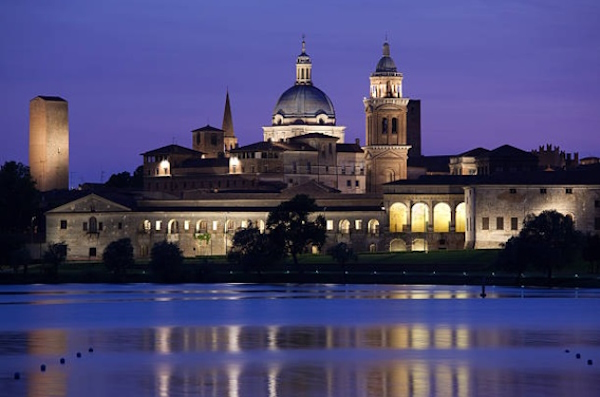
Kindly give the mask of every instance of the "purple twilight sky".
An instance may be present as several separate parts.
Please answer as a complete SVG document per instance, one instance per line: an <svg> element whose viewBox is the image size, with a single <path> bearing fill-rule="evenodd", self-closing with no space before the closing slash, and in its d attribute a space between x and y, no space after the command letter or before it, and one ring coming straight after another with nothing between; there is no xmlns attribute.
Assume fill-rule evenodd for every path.
<svg viewBox="0 0 600 397"><path fill-rule="evenodd" d="M428 155L457 153L481 146L491 149L507 143L528 151L548 142L584 156L600 156L600 2L596 0L434 0L414 1L392 0L337 0L333 1L239 0L202 1L192 0L107 0L99 1L63 0L3 0L0 6L0 164L12 159L28 164L28 122L29 100L38 95L58 95L69 101L71 184L105 181L113 172L132 171L142 162L141 153L173 142L191 148L191 130L208 124L221 127L226 89L230 94L236 135L242 145L262 140L262 126L270 124L272 110L280 94L294 83L296 55L300 54L302 33L306 35L307 51L313 61L313 83L329 95L335 105L338 125L346 126L346 143L358 138L364 145L365 127L362 99L369 91L369 76L378 61L386 34L398 69L404 73L404 96L422 99L422 151Z"/></svg>

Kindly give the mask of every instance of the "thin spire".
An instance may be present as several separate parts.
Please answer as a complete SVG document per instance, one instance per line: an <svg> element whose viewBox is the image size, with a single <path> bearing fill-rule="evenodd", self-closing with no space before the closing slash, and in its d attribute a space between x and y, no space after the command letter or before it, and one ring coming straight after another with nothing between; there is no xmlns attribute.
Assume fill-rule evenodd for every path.
<svg viewBox="0 0 600 397"><path fill-rule="evenodd" d="M305 34L303 32L302 37L302 54L305 54L306 52L305 38Z"/></svg>
<svg viewBox="0 0 600 397"><path fill-rule="evenodd" d="M226 95L226 99L222 127L221 129L224 131L224 137L234 137L234 133L232 117L228 89L227 87Z"/></svg>

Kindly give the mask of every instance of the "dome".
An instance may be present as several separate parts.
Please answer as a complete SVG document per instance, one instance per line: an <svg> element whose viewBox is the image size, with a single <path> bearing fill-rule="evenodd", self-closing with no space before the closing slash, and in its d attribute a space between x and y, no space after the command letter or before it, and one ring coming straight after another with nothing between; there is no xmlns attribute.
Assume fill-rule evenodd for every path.
<svg viewBox="0 0 600 397"><path fill-rule="evenodd" d="M396 65L393 59L391 58L389 45L386 41L383 46L383 55L378 62L376 68L376 73L396 73L397 71Z"/></svg>
<svg viewBox="0 0 600 397"><path fill-rule="evenodd" d="M290 123L305 123L307 119L313 119L322 114L326 115L329 119L335 119L335 113L333 105L329 97L323 91L312 85L294 85L283 93L278 100L272 115L280 115L285 119L295 119Z"/></svg>
<svg viewBox="0 0 600 397"><path fill-rule="evenodd" d="M397 72L397 69L394 60L389 56L383 56L379 61L377 64L376 68L376 72L380 73L383 72Z"/></svg>

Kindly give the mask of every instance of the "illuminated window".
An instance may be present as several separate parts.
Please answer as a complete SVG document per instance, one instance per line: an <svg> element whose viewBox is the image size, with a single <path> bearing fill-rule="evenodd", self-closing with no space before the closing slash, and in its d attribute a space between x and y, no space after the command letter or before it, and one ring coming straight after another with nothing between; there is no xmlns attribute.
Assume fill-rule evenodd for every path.
<svg viewBox="0 0 600 397"><path fill-rule="evenodd" d="M326 229L329 231L333 230L333 220L327 220L326 225Z"/></svg>
<svg viewBox="0 0 600 397"><path fill-rule="evenodd" d="M218 229L218 221L213 221L212 226L212 230L215 231Z"/></svg>
<svg viewBox="0 0 600 397"><path fill-rule="evenodd" d="M186 230L186 231L190 229L190 222L189 220L185 220L184 223L184 230Z"/></svg>
<svg viewBox="0 0 600 397"><path fill-rule="evenodd" d="M155 229L156 231L160 231L161 230L162 222L163 221L156 221L155 224Z"/></svg>
<svg viewBox="0 0 600 397"><path fill-rule="evenodd" d="M362 220L358 219L359 220L355 220L355 229L357 230L361 230L362 228Z"/></svg>

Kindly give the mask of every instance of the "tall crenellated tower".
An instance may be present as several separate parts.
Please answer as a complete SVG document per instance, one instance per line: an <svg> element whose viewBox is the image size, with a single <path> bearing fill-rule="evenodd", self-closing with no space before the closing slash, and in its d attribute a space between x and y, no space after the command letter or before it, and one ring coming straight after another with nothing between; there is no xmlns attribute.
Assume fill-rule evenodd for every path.
<svg viewBox="0 0 600 397"><path fill-rule="evenodd" d="M366 148L367 190L371 192L382 192L381 184L407 178L407 166L408 152L411 147L407 140L407 116L409 99L403 97L402 88L403 75L397 69L394 61L391 57L389 44L385 42L383 46L383 55L377 64L375 72L370 75L370 96L363 100L366 114Z"/></svg>
<svg viewBox="0 0 600 397"><path fill-rule="evenodd" d="M228 157L230 150L231 150L237 147L238 142L234 132L232 114L230 105L229 94L227 90L226 99L223 120L221 129L224 131L224 137L225 155Z"/></svg>
<svg viewBox="0 0 600 397"><path fill-rule="evenodd" d="M48 191L56 189L69 189L69 137L68 102L60 97L52 96L37 96L30 101L29 162L30 170L32 177L36 182L37 189L41 191Z"/></svg>

